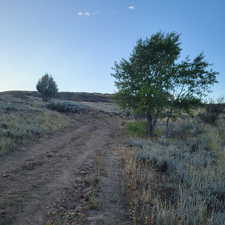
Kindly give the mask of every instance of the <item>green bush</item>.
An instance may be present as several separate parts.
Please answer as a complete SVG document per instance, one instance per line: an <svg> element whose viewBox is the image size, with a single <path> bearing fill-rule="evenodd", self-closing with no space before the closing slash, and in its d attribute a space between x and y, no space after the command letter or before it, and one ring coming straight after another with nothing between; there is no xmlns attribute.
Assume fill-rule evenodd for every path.
<svg viewBox="0 0 225 225"><path fill-rule="evenodd" d="M45 74L38 82L36 86L37 91L41 94L43 101L48 101L52 98L55 97L58 91L58 88L56 83L51 75L47 74Z"/></svg>
<svg viewBox="0 0 225 225"><path fill-rule="evenodd" d="M60 102L54 102L47 104L47 108L53 110L58 111L56 112L61 112L78 113L83 112L88 109L88 107L81 104L75 103L71 101L62 102L58 101Z"/></svg>
<svg viewBox="0 0 225 225"><path fill-rule="evenodd" d="M142 137L146 135L147 123L146 121L132 121L134 122L129 122L127 126L128 131L129 135L138 137Z"/></svg>

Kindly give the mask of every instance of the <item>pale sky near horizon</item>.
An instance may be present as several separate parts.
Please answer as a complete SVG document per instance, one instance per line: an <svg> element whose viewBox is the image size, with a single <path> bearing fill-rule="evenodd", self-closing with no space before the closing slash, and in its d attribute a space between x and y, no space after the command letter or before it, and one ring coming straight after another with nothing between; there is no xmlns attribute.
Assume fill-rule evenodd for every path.
<svg viewBox="0 0 225 225"><path fill-rule="evenodd" d="M148 37L158 31L169 32L174 31L181 33L182 49L182 56L188 55L192 57L203 51L209 62L213 64L212 68L220 73L218 79L220 84L216 84L211 95L216 97L225 96L225 0L172 0L168 1L158 0L53 0L0 0L0 26L1 30L0 43L0 91L13 90L35 90L35 86L39 78L45 73L51 73L59 86L60 91L79 91L112 93L116 91L113 79L110 75L115 61L128 57L138 39Z"/></svg>

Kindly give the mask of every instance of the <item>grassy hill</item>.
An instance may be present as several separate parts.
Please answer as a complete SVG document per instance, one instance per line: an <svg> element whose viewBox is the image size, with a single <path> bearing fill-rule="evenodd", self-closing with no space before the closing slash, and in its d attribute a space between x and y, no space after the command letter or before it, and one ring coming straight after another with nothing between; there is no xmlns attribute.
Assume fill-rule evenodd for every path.
<svg viewBox="0 0 225 225"><path fill-rule="evenodd" d="M56 97L57 99L64 100L76 101L81 102L81 101L92 102L112 102L113 100L113 94L92 93L85 92L59 92ZM14 97L26 100L27 99L30 97L40 97L39 93L35 91L7 91L5 92L0 92L0 96L4 95L6 94L11 96Z"/></svg>
<svg viewBox="0 0 225 225"><path fill-rule="evenodd" d="M46 134L60 130L70 126L74 122L72 117L67 114L61 112L76 112L81 109L90 108L100 111L104 111L109 113L119 111L118 107L113 102L113 95L109 94L91 93L84 93L60 92L53 101L51 107L42 101L38 92L30 91L9 91L5 92L0 92L0 155L16 150L21 146L38 138Z"/></svg>
<svg viewBox="0 0 225 225"><path fill-rule="evenodd" d="M70 126L71 122L70 118L63 114L53 111L47 109L41 99L32 95L34 94L29 92L27 96L24 92L6 92L0 94L0 155L16 150L20 146L34 140L38 138L44 134L50 133L64 128Z"/></svg>

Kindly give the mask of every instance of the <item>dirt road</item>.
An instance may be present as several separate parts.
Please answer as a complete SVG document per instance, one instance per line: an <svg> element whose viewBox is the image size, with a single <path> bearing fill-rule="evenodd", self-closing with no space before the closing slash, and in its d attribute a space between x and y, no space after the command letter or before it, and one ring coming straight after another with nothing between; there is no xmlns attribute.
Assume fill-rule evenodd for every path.
<svg viewBox="0 0 225 225"><path fill-rule="evenodd" d="M78 207L81 196L82 186L79 188L79 182L85 174L85 166L91 169L97 153L104 151L110 152L114 145L118 144L121 139L118 118L103 114L97 113L84 115L80 115L74 123L73 127L49 137L42 138L39 143L7 156L0 158L0 225L44 225L50 223L47 221L52 221L50 216L53 211L57 211L61 207L73 209ZM78 222L72 221L63 224L78 224ZM112 164L112 158L107 156L107 160ZM116 191L107 188L106 192ZM118 181L111 186L118 186ZM94 224L92 220L86 224ZM103 185L107 186L106 181Z"/></svg>

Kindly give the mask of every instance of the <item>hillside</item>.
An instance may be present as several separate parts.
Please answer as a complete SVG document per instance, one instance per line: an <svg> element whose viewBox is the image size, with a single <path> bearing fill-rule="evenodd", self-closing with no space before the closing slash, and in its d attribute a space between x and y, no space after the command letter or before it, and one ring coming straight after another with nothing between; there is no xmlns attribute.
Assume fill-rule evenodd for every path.
<svg viewBox="0 0 225 225"><path fill-rule="evenodd" d="M0 225L63 225L92 225L109 224L128 225L132 224L149 225L224 225L225 217L224 198L225 183L223 178L225 173L225 155L224 151L225 143L224 104L211 104L197 109L190 115L181 113L178 118L170 123L168 136L166 136L166 123L164 119L159 120L155 136L150 138L146 136L146 122L142 117L137 120L125 117L118 107L112 100L111 95L84 93L67 93L49 103L44 103L36 92L6 92L0 94L0 212Z"/></svg>
<svg viewBox="0 0 225 225"><path fill-rule="evenodd" d="M56 97L57 99L66 100L76 101L97 102L112 102L113 100L113 94L105 94L97 93L79 92L59 92ZM39 93L35 91L8 91L4 92L0 92L0 96L6 94L11 96L14 97L22 99L26 99L29 97L40 97Z"/></svg>

